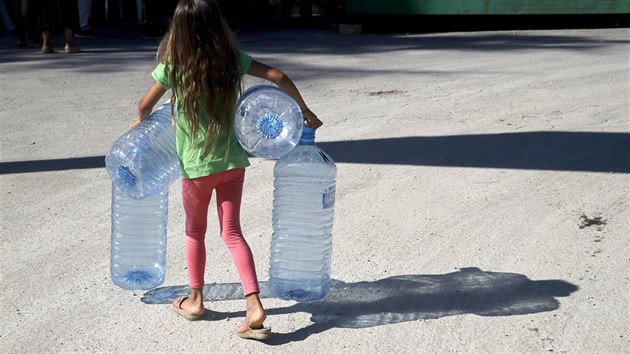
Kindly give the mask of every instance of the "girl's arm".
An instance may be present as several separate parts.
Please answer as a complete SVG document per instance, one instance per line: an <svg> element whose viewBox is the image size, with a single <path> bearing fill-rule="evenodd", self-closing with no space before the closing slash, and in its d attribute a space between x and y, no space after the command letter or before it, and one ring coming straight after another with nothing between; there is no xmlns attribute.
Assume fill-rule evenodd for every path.
<svg viewBox="0 0 630 354"><path fill-rule="evenodd" d="M323 124L314 113L310 111L292 80L286 74L279 70L257 61L253 60L247 73L247 74L268 80L272 82L291 96L297 101L302 111L305 121L310 128L317 129Z"/></svg>
<svg viewBox="0 0 630 354"><path fill-rule="evenodd" d="M144 95L140 100L138 104L138 117L130 124L130 128L134 128L151 113L155 105L166 92L166 91L158 82L154 82Z"/></svg>

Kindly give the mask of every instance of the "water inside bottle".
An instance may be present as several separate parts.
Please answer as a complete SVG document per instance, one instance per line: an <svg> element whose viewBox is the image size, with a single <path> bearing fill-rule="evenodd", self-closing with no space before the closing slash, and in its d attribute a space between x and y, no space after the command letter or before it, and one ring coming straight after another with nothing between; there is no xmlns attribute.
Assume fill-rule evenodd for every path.
<svg viewBox="0 0 630 354"><path fill-rule="evenodd" d="M278 279L276 278L269 282L269 291L276 297L285 300L291 300L301 302L319 301L325 297L329 291L330 283L329 279L316 282L294 281L283 279Z"/></svg>
<svg viewBox="0 0 630 354"><path fill-rule="evenodd" d="M114 284L125 289L146 290L154 288L162 283L164 278L164 270L157 269L153 272L138 270L131 271L112 278Z"/></svg>

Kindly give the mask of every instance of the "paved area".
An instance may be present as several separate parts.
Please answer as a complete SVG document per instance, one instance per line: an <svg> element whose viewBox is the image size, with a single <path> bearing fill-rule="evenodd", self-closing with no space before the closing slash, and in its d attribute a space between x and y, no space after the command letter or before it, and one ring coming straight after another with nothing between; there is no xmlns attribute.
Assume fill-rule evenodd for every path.
<svg viewBox="0 0 630 354"><path fill-rule="evenodd" d="M7 353L70 352L252 352L559 353L630 353L630 264L628 235L630 231L629 29L569 30L448 33L440 34L342 36L325 30L239 31L242 48L259 60L283 69L294 79L310 107L325 123L316 140L337 162L338 171L334 234L333 289L324 302L304 304L277 300L262 292L274 336L267 344L237 339L232 332L244 317L244 304L231 258L219 238L216 222L209 225L206 280L207 316L195 323L176 316L167 305L172 297L186 292L181 186L176 182L170 190L167 280L160 288L147 292L121 290L109 279L110 181L104 168L104 156L135 115L135 104L150 83L157 42L111 30L107 37L78 41L84 53L42 55L38 51L13 48L13 38L0 37L0 227L0 351ZM262 286L266 286L271 228L273 162L254 158L247 174L242 214L243 230L253 250ZM259 81L246 77L247 86Z"/></svg>

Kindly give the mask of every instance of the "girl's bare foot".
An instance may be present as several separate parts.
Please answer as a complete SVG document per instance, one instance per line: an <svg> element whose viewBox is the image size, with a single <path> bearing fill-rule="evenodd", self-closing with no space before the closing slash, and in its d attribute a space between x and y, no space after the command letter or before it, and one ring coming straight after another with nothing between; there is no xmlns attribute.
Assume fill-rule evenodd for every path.
<svg viewBox="0 0 630 354"><path fill-rule="evenodd" d="M258 294L254 293L246 296L246 314L245 321L244 325L252 329L259 329L263 327L263 324L266 318L266 313L259 298Z"/></svg>
<svg viewBox="0 0 630 354"><path fill-rule="evenodd" d="M258 329L263 328L263 324L266 319L266 314L264 310L262 311L254 310L256 311L249 311L248 309L245 320L245 325L253 329Z"/></svg>
<svg viewBox="0 0 630 354"><path fill-rule="evenodd" d="M259 340L263 341L268 339L271 334L271 327L264 327L263 323L266 318L266 313L259 299L258 294L254 293L246 296L247 308L246 316L244 324L237 327L236 330L236 335L242 338L247 339Z"/></svg>
<svg viewBox="0 0 630 354"><path fill-rule="evenodd" d="M190 320L196 320L200 318L205 312L205 308L203 302L203 296L202 289L191 289L191 294L188 296L176 299L174 301L172 305L173 310L180 315Z"/></svg>
<svg viewBox="0 0 630 354"><path fill-rule="evenodd" d="M205 312L205 309L203 303L198 301L194 301L191 297L188 297L181 303L180 307L189 313L200 316Z"/></svg>

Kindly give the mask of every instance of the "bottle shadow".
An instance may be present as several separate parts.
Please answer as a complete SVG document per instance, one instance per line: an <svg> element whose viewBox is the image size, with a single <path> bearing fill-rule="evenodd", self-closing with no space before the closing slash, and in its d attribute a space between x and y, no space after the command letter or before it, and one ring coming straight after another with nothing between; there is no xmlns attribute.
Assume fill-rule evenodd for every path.
<svg viewBox="0 0 630 354"><path fill-rule="evenodd" d="M478 268L463 268L456 272L433 275L399 275L378 280L349 283L332 279L329 295L321 302L295 303L286 307L268 309L268 315L279 315L299 312L310 313L312 324L291 333L275 333L267 343L272 346L303 340L312 335L334 328L363 328L426 319L433 319L462 314L475 314L481 316L508 316L552 311L559 308L560 304L556 297L565 297L578 290L578 286L562 280L532 280L521 274L483 271ZM221 301L243 299L242 287L239 283L209 284L204 286L204 301ZM187 285L154 288L144 294L140 301L149 304L168 304L175 298L190 293ZM213 312L212 319L224 318L245 317L244 311L234 312ZM271 298L266 282L261 282L261 298Z"/></svg>

